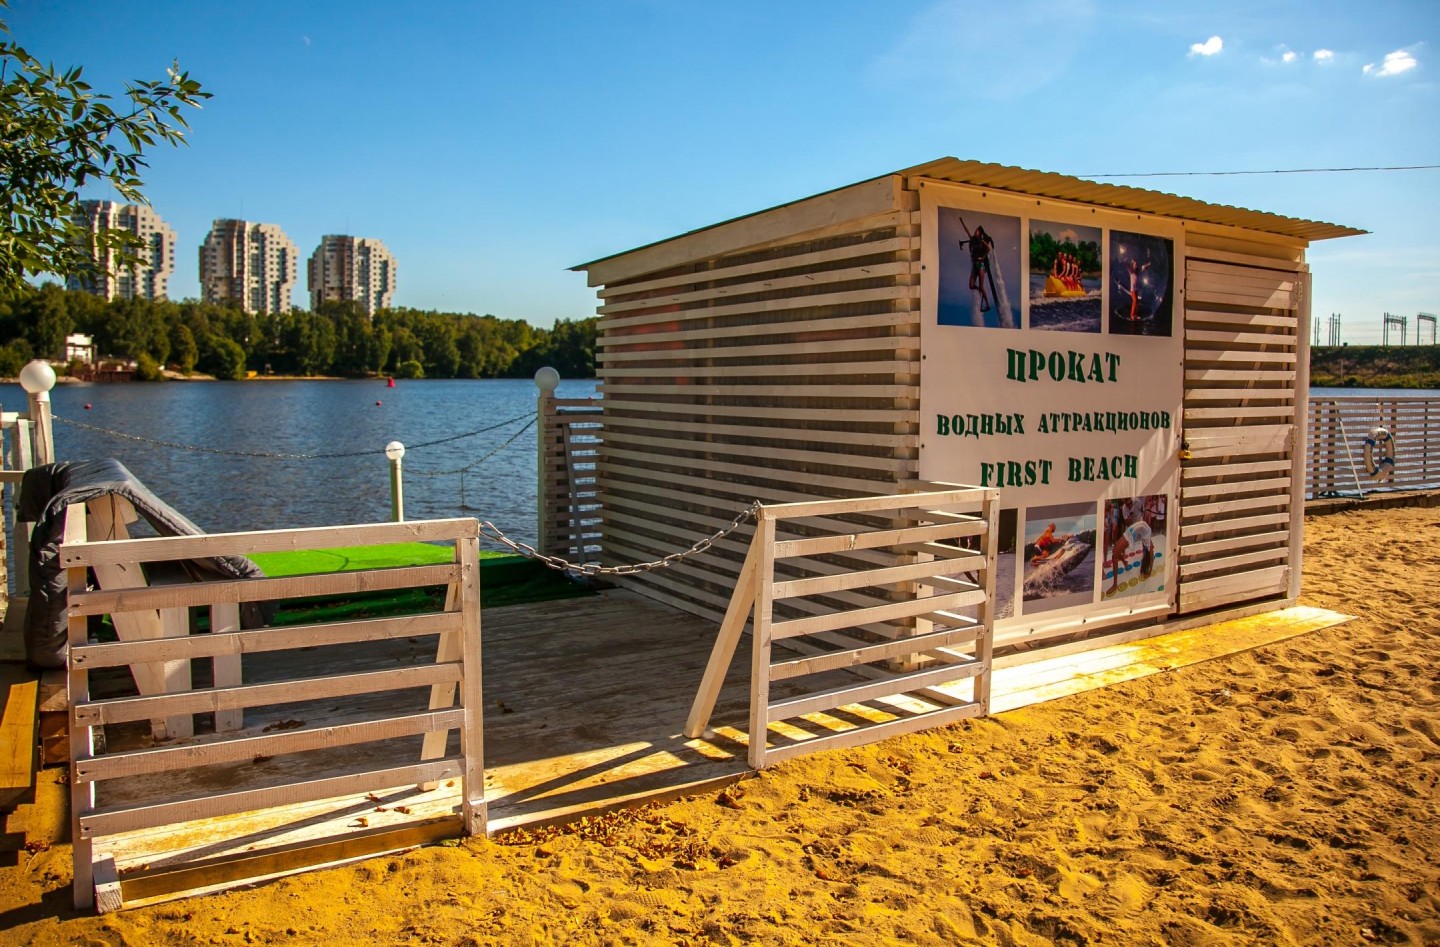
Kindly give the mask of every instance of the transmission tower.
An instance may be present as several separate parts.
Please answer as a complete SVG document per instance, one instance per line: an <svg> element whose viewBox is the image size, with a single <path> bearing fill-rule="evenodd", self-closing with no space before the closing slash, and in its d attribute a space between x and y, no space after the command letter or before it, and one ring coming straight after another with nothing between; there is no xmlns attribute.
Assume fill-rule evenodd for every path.
<svg viewBox="0 0 1440 947"><path fill-rule="evenodd" d="M1437 344L1437 316L1429 313L1422 312L1417 315L1416 322L1417 320L1416 345L1421 344L1421 326L1428 323L1431 328L1431 345Z"/></svg>
<svg viewBox="0 0 1440 947"><path fill-rule="evenodd" d="M1390 330L1392 325L1399 327L1399 345L1405 346L1408 329L1408 318L1391 314L1387 312L1384 315L1383 333L1382 331L1383 345L1390 346Z"/></svg>

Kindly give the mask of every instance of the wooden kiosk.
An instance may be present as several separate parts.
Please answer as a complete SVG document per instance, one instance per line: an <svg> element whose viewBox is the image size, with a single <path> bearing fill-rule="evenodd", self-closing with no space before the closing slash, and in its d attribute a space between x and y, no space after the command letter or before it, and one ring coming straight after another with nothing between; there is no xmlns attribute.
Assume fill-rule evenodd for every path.
<svg viewBox="0 0 1440 947"><path fill-rule="evenodd" d="M603 395L603 440L597 462L603 558L613 563L653 560L708 535L747 504L894 493L917 481L968 484L1000 491L993 639L997 660L1025 661L1067 641L1073 651L1225 616L1277 609L1296 602L1300 578L1309 323L1307 244L1365 231L1041 172L944 158L577 266L601 297L597 360ZM746 544L723 543L674 567L625 579L646 596L700 615L720 619L740 576Z"/></svg>

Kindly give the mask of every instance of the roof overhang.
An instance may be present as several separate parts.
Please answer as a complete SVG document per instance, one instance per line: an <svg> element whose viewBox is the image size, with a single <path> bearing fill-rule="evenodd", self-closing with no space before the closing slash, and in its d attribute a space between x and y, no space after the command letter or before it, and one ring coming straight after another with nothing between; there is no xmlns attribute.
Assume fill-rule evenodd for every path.
<svg viewBox="0 0 1440 947"><path fill-rule="evenodd" d="M923 178L1041 198L1067 201L1169 218L1245 229L1310 242L1369 233L1362 229L1207 202L1158 191L1121 185L1099 183L1068 175L946 157L870 179L874 182L886 177ZM720 222L571 267L571 271L584 271L599 263L674 241L842 190L836 189Z"/></svg>

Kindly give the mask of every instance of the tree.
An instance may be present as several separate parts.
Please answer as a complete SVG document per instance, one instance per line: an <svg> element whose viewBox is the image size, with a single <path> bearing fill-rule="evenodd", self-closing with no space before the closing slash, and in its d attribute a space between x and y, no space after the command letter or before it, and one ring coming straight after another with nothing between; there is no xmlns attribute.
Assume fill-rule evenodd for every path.
<svg viewBox="0 0 1440 947"><path fill-rule="evenodd" d="M140 171L147 166L143 151L156 144L182 145L187 124L181 109L195 107L211 96L174 62L163 81L129 82L118 110L111 96L93 91L78 66L60 71L37 60L15 42L0 42L0 201L0 298L27 292L26 276L42 273L83 274L94 269L89 231L77 223L80 187L93 182L109 183L127 202L145 203ZM127 231L104 228L93 237L93 244L115 253L121 266L137 263L141 241ZM0 32L10 33L2 19Z"/></svg>

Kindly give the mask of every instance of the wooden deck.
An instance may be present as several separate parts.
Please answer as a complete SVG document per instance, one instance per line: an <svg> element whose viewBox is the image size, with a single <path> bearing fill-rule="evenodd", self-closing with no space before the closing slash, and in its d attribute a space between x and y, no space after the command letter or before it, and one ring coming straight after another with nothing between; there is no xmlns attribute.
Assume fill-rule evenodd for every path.
<svg viewBox="0 0 1440 947"><path fill-rule="evenodd" d="M483 628L487 799L490 831L574 818L624 805L709 789L747 773L748 661L736 660L704 739L687 740L681 732L716 633L716 625L620 590L592 598L485 610ZM203 892L319 865L334 864L460 835L459 786L451 782L426 791L409 787L111 836L96 841L96 851L111 854L122 877L126 906ZM1298 608L998 670L994 677L994 705L1009 709L1263 645L1345 620L1345 616L1319 609ZM311 779L344 771L357 748L340 748L165 775L178 796L235 790L274 778ZM909 696L825 715L823 720L774 725L771 743L810 739L865 720L908 715L942 705ZM329 700L260 711L277 719L246 716L245 728L336 725L360 709ZM433 639L402 639L380 643L391 650L365 657L388 663L433 661ZM154 792L137 778L109 784L100 804L124 802L131 793ZM150 740L145 727L110 727L112 750ZM246 657L245 678L265 679L267 654Z"/></svg>

